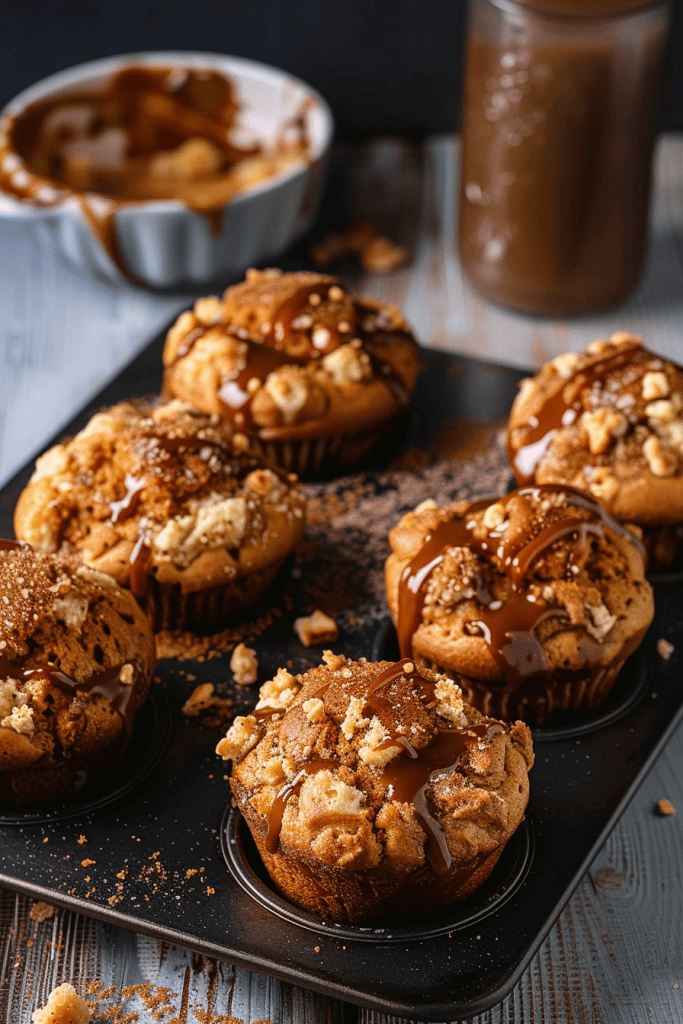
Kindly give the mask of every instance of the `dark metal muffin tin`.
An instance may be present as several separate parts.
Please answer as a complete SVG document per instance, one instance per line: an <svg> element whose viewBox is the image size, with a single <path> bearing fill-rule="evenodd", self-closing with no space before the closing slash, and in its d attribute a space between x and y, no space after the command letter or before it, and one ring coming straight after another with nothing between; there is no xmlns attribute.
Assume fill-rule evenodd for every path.
<svg viewBox="0 0 683 1024"><path fill-rule="evenodd" d="M641 648L624 670L613 697L599 715L574 725L537 730L528 817L487 884L459 908L419 925L368 928L319 922L286 903L269 885L235 814L229 813L229 789L223 764L213 752L222 730L202 727L182 715L181 706L198 681L214 682L230 694L228 659L158 663L160 689L140 719L134 743L119 771L94 794L79 794L61 807L3 814L0 819L0 885L311 988L340 999L406 1017L432 1020L463 1019L492 1007L512 989L679 720L683 706L679 654L683 647L683 584L679 577L659 576L655 585L657 616ZM519 372L464 358L425 353L426 370L415 395L404 444L425 446L443 418L466 417L478 421L504 419L516 389ZM159 389L161 339L157 339L65 429L73 434L100 405ZM320 662L320 649L303 650L291 631L293 609L256 640L262 679L285 663L295 672ZM386 624L343 632L334 648L353 657L391 654L391 628ZM13 506L31 471L31 463L0 492L0 536L11 536ZM257 698L254 690L234 688L235 713L245 712ZM670 661L659 658L655 643L662 636L675 645Z"/></svg>

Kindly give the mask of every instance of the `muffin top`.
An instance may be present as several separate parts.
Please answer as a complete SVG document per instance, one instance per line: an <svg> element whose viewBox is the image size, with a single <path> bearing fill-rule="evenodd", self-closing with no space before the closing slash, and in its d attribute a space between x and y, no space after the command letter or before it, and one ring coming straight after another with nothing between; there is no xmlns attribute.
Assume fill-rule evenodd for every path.
<svg viewBox="0 0 683 1024"><path fill-rule="evenodd" d="M100 747L131 730L134 717L148 693L155 658L154 638L146 618L132 595L118 586L112 578L60 557L35 551L27 545L0 539L0 750L3 770L53 764L88 746Z"/></svg>
<svg viewBox="0 0 683 1024"><path fill-rule="evenodd" d="M594 341L582 354L566 353L547 363L535 377L522 381L520 391L512 407L508 429L508 450L518 483L566 483L589 492L618 519L646 526L665 526L683 522L683 369L647 351L638 338L620 332L607 341Z"/></svg>
<svg viewBox="0 0 683 1024"><path fill-rule="evenodd" d="M249 824L265 833L265 848L347 871L361 871L379 866L403 875L427 864L440 876L505 842L520 822L528 799L527 771L534 762L529 729L519 721L510 727L484 717L463 702L461 691L449 677L418 672L407 658L397 663L354 661L327 651L322 665L296 677L283 670L261 688L261 698L253 715L237 718L216 751L226 759L233 758L232 787Z"/></svg>
<svg viewBox="0 0 683 1024"><path fill-rule="evenodd" d="M352 297L334 277L311 272L282 273L278 270L248 271L246 281L227 289L222 298L210 297L198 300L193 311L183 312L168 334L164 354L164 394L177 396L210 413L218 413L240 429L255 431L265 440L314 438L370 429L406 407L419 369L418 347L400 311L393 305Z"/></svg>
<svg viewBox="0 0 683 1024"><path fill-rule="evenodd" d="M95 415L81 433L49 450L37 462L35 472L20 497L15 513L15 534L42 550L76 555L89 566L110 575L142 597L151 573L162 583L180 583L184 592L220 585L273 564L285 557L302 533L304 500L295 478L265 466L257 444L215 418L175 401L165 404L121 403Z"/></svg>
<svg viewBox="0 0 683 1024"><path fill-rule="evenodd" d="M477 679L505 682L510 690L554 670L582 671L587 666L603 666L636 647L654 613L652 590L644 578L644 553L638 539L588 496L570 487L544 485L515 491L500 498L459 502L442 509L429 500L405 516L389 535L392 552L386 564L387 595L403 655L424 658Z"/></svg>

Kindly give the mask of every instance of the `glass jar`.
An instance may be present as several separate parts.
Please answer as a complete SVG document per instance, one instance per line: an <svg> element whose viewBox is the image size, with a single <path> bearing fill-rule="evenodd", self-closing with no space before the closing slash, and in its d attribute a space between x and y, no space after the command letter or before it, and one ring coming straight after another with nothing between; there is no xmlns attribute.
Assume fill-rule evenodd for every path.
<svg viewBox="0 0 683 1024"><path fill-rule="evenodd" d="M644 257L653 146L657 127L662 74L670 15L669 2L645 3L641 0L537 0L471 0L463 111L459 238L460 257L466 274L486 297L507 306L538 315L574 315L618 304L637 283Z"/></svg>

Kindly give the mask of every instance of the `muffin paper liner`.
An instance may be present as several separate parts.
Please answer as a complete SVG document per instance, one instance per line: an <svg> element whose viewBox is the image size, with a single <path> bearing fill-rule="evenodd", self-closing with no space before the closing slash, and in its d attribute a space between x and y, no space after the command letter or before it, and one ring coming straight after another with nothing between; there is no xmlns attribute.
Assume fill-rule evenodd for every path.
<svg viewBox="0 0 683 1024"><path fill-rule="evenodd" d="M281 560L268 567L220 586L187 593L183 592L180 584L162 584L150 575L146 594L138 599L149 618L155 631L163 629L182 629L204 632L215 631L230 621L240 617L257 603L272 584L282 564Z"/></svg>
<svg viewBox="0 0 683 1024"><path fill-rule="evenodd" d="M559 670L549 673L545 679L534 686L516 691L505 689L502 684L489 683L466 676L424 657L416 656L415 661L419 668L426 668L455 679L462 688L463 699L485 715L507 721L522 720L532 727L542 727L562 719L563 713L568 712L579 718L590 715L599 709L608 696L626 659L626 655L607 666L600 666L595 670L582 673Z"/></svg>
<svg viewBox="0 0 683 1024"><path fill-rule="evenodd" d="M374 449L388 428L385 426L380 430L364 433L349 434L294 441L261 441L266 457L277 465L289 472L293 472L303 479L311 479L333 473L352 469L360 464Z"/></svg>

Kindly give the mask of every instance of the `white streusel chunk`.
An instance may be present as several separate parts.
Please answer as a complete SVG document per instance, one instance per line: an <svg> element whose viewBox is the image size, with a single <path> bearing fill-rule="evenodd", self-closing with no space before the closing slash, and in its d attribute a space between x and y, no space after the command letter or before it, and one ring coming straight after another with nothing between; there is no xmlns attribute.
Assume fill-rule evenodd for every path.
<svg viewBox="0 0 683 1024"><path fill-rule="evenodd" d="M435 688L435 696L439 701L436 710L437 715L451 721L459 727L466 726L467 720L464 710L464 703L461 688L452 680L447 677L441 677L438 681Z"/></svg>
<svg viewBox="0 0 683 1024"><path fill-rule="evenodd" d="M586 604L586 610L588 613L588 620L586 623L586 628L591 635L599 641L602 641L611 630L617 620L617 616L610 613L608 608L604 604L596 605Z"/></svg>
<svg viewBox="0 0 683 1024"><path fill-rule="evenodd" d="M642 450L651 471L657 477L665 478L673 475L676 471L678 463L677 457L671 450L664 447L659 437L652 435L646 439L643 445Z"/></svg>
<svg viewBox="0 0 683 1024"><path fill-rule="evenodd" d="M346 739L351 740L357 731L364 728L370 724L370 719L363 717L363 711L364 701L359 697L351 697L349 703L345 717L341 724L341 731Z"/></svg>
<svg viewBox="0 0 683 1024"><path fill-rule="evenodd" d="M295 679L286 669L280 668L274 678L264 683L260 689L260 699L256 706L256 710L267 708L275 710L283 710L289 706L295 698L300 688Z"/></svg>
<svg viewBox="0 0 683 1024"><path fill-rule="evenodd" d="M302 708L308 720L312 723L321 723L326 717L324 702L319 698L311 698L302 703Z"/></svg>
<svg viewBox="0 0 683 1024"><path fill-rule="evenodd" d="M30 736L34 734L35 730L35 725L33 717L33 709L27 705L15 705L12 709L11 714L0 721L0 726L11 730L17 733Z"/></svg>
<svg viewBox="0 0 683 1024"><path fill-rule="evenodd" d="M368 354L347 343L339 347L324 357L322 361L323 368L337 385L344 385L369 381L372 377L372 365Z"/></svg>
<svg viewBox="0 0 683 1024"><path fill-rule="evenodd" d="M299 812L312 827L323 825L329 820L337 821L341 818L353 817L363 813L366 799L365 794L335 777L330 770L322 770L306 778L301 788L299 796Z"/></svg>
<svg viewBox="0 0 683 1024"><path fill-rule="evenodd" d="M246 716L237 716L223 739L217 744L216 753L225 760L239 760L255 747L258 741L257 719L251 715Z"/></svg>
<svg viewBox="0 0 683 1024"><path fill-rule="evenodd" d="M667 397L670 393L670 386L667 374L663 371L650 371L643 376L642 383L642 396L646 401L650 401Z"/></svg>
<svg viewBox="0 0 683 1024"><path fill-rule="evenodd" d="M285 424L291 424L295 422L299 413L307 403L310 392L310 387L307 377L301 368L292 366L284 366L270 373L265 382L265 389L282 414Z"/></svg>
<svg viewBox="0 0 683 1024"><path fill-rule="evenodd" d="M567 379L573 375L578 365L579 359L578 355L573 352L568 352L560 355L553 359L550 364L562 378ZM526 379L520 383L524 384L530 378L526 378Z"/></svg>
<svg viewBox="0 0 683 1024"><path fill-rule="evenodd" d="M373 717L368 730L359 749L359 756L369 767L383 767L391 760L404 749L397 743L384 745L387 732L386 728L377 717Z"/></svg>
<svg viewBox="0 0 683 1024"><path fill-rule="evenodd" d="M501 504L497 502L486 508L482 520L484 526L490 530L495 529L504 523L506 516L506 508Z"/></svg>

